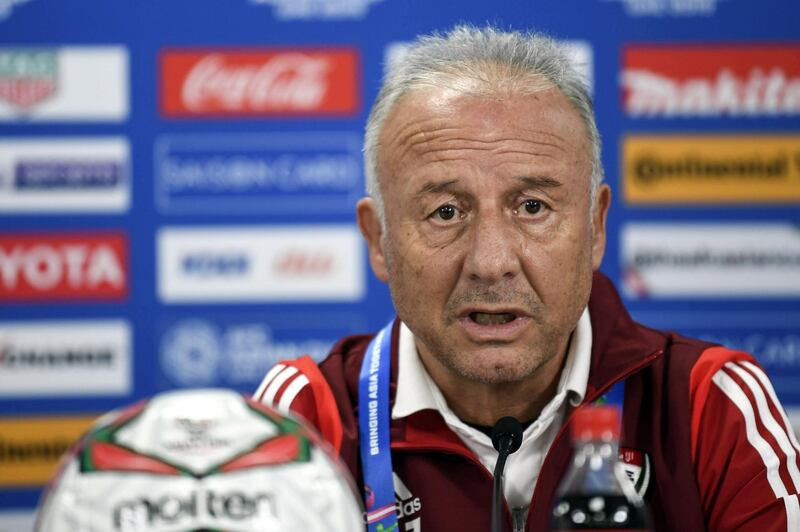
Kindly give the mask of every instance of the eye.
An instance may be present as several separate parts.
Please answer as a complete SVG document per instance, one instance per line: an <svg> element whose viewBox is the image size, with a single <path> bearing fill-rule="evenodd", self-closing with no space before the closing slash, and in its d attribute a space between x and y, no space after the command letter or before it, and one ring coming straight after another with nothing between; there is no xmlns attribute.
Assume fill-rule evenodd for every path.
<svg viewBox="0 0 800 532"><path fill-rule="evenodd" d="M523 205L524 210L529 214L538 214L542 210L543 206L541 201L533 199L529 199L524 202Z"/></svg>
<svg viewBox="0 0 800 532"><path fill-rule="evenodd" d="M451 204L446 204L439 207L431 214L431 218L435 220L440 221L446 222L459 218L460 212L458 208Z"/></svg>
<svg viewBox="0 0 800 532"><path fill-rule="evenodd" d="M543 201L536 199L527 199L522 202L516 210L515 213L516 214L528 217L540 215L546 210L547 206Z"/></svg>

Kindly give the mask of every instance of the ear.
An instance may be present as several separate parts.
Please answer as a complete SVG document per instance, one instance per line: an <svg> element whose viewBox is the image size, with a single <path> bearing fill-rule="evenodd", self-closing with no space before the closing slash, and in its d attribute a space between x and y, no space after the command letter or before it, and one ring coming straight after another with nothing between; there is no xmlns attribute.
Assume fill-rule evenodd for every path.
<svg viewBox="0 0 800 532"><path fill-rule="evenodd" d="M606 242L606 224L607 216L611 201L611 194L610 187L606 184L601 184L597 191L593 207L593 233L592 258L593 270L598 270L601 264L604 255Z"/></svg>
<svg viewBox="0 0 800 532"><path fill-rule="evenodd" d="M384 282L388 282L388 272L383 247L383 229L381 226L379 215L376 204L372 198L366 197L358 201L356 208L357 222L360 230L367 244L370 262L373 271L378 279Z"/></svg>

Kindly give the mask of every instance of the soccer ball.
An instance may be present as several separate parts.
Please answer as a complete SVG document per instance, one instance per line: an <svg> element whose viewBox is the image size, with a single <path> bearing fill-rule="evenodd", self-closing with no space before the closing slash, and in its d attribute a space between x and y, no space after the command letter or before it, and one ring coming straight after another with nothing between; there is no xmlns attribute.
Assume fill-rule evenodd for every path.
<svg viewBox="0 0 800 532"><path fill-rule="evenodd" d="M192 390L166 393L103 417L74 447L62 461L61 469L44 495L36 526L37 531L182 532L205 529L245 532L276 532L353 531L364 530L362 511L350 479L316 434L299 422L229 390Z"/></svg>

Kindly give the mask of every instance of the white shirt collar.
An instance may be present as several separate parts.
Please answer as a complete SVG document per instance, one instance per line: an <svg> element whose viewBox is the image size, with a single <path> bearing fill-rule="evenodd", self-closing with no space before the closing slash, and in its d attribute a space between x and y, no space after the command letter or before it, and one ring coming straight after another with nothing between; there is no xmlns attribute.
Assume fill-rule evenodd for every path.
<svg viewBox="0 0 800 532"><path fill-rule="evenodd" d="M398 372L395 402L392 412L392 419L403 418L421 410L428 409L438 410L447 418L452 412L447 405L438 387L430 376L419 358L413 333L405 324L401 322L398 345ZM577 406L584 398L587 386L591 360L592 330L588 307L582 313L571 339L564 367L558 385L556 395L572 391L570 401L573 406Z"/></svg>

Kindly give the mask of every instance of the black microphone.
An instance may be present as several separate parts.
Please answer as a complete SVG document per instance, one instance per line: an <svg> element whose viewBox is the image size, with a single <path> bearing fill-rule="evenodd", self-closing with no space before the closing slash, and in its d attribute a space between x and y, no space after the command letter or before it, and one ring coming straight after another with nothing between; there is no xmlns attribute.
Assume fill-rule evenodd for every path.
<svg viewBox="0 0 800 532"><path fill-rule="evenodd" d="M523 428L516 418L507 415L496 422L492 429L491 436L493 446L499 453L494 472L492 518L492 532L502 532L502 502L504 494L503 485L503 473L506 460L509 455L515 452L521 447Z"/></svg>

